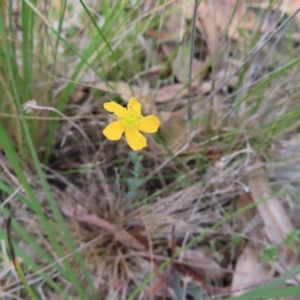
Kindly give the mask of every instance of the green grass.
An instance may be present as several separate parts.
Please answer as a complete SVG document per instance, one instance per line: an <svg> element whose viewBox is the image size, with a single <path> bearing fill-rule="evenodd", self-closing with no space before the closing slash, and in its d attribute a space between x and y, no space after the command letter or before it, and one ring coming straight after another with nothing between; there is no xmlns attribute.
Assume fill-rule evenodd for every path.
<svg viewBox="0 0 300 300"><path fill-rule="evenodd" d="M38 121L27 122L24 118L22 104L33 98L35 81L34 75L36 63L41 59L46 61L44 68L51 61L52 75L56 77L59 45L63 42L70 48L79 59L79 63L75 66L71 80L77 81L85 72L84 68L88 65L100 78L105 80L105 77L100 75L92 65L96 59L107 54L107 46L113 56L113 61L117 59L108 43L118 34L112 30L119 31L123 25L121 21L119 28L112 28L116 19L123 13L127 3L117 6L113 11L107 10L105 32L101 31L90 13L89 17L97 27L98 32L87 47L82 55L68 41L61 36L67 1L61 1L59 11L59 20L58 29L48 28L41 21L37 12L41 13L35 2L31 2L31 7L25 1L21 1L22 43L22 69L18 68L13 20L9 18L9 31L7 31L3 14L11 16L11 3L0 8L0 28L2 49L1 54L1 69L6 69L3 73L1 88L10 98L9 109L4 112L20 115L20 121L13 119L10 127L0 124L0 143L18 179L26 191L25 205L37 215L58 257L62 258L67 254L63 248L67 247L72 251L76 250L76 245L63 219L46 178L36 151L42 144L37 143L44 134L40 129L40 125ZM13 220L13 228L25 239L28 244L45 262L54 266L66 280L70 281L81 300L86 298L86 288L80 284L73 268L67 259L62 260L63 266L52 256L46 253L23 228L17 221ZM28 162L32 162L54 216L56 225L51 224L44 212L26 177L25 169ZM52 56L36 58L36 50L34 44L40 42L35 25L39 22L45 31L56 36L53 61L49 60ZM69 83L58 99L53 99L53 88L49 92L44 104L53 103L62 112L68 100L77 84ZM48 160L53 144L53 140L59 123L53 121L49 126L49 137L45 144L46 150L46 161ZM74 256L77 260L85 277L88 281L91 289L93 284L89 273L80 254L75 252ZM38 268L17 246L17 253L29 267L37 272ZM48 284L63 294L63 290L48 277L44 278ZM126 21L132 11L128 11L122 20ZM40 50L50 54L43 44ZM17 134L13 142L10 136L12 132ZM89 63L89 59L98 51L94 59ZM81 3L89 15L89 11L83 2ZM8 216L8 210L5 208L5 215ZM62 245L62 240L67 245ZM100 31L102 36L97 35ZM45 273L40 274L46 277ZM41 71L46 73L46 69Z"/></svg>

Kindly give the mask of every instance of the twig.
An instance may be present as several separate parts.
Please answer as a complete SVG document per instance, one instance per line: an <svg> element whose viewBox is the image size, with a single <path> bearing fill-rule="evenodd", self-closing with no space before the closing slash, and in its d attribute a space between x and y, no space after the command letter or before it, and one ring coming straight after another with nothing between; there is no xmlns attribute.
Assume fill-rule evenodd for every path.
<svg viewBox="0 0 300 300"><path fill-rule="evenodd" d="M66 208L68 207L63 207L62 206L61 211L65 216L72 218L72 217L76 219L78 221L83 222L94 225L106 230L115 236L115 238L125 245L130 246L135 249L141 251L145 251L147 250L145 246L143 245L134 237L125 230L123 228L119 228L118 226L98 217L98 216L91 214L84 214L76 213L76 211Z"/></svg>

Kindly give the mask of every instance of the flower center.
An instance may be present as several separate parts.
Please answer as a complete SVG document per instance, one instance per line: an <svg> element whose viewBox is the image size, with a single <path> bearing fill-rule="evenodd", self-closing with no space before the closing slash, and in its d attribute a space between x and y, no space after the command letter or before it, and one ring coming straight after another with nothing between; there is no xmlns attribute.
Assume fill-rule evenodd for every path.
<svg viewBox="0 0 300 300"><path fill-rule="evenodd" d="M136 116L135 116L131 114L127 114L123 119L123 124L127 127L133 127L137 125L137 120Z"/></svg>

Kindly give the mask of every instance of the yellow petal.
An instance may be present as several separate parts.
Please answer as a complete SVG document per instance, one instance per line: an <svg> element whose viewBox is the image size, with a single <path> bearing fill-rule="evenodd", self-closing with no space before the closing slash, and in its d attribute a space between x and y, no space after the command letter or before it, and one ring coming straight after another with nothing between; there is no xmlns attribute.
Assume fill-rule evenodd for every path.
<svg viewBox="0 0 300 300"><path fill-rule="evenodd" d="M135 128L126 128L125 132L125 136L128 143L131 148L135 151L140 150L145 147L147 146L147 141L145 137Z"/></svg>
<svg viewBox="0 0 300 300"><path fill-rule="evenodd" d="M150 133L158 132L157 131L160 125L160 121L157 117L153 115L149 115L138 120L138 124L137 129L143 132Z"/></svg>
<svg viewBox="0 0 300 300"><path fill-rule="evenodd" d="M119 140L121 137L125 129L122 120L117 120L119 121L115 121L110 124L103 130L103 134L105 135L107 139L112 140Z"/></svg>
<svg viewBox="0 0 300 300"><path fill-rule="evenodd" d="M128 107L127 105L129 113L130 112L133 112L136 117L139 117L141 114L141 105L137 99L138 98L130 98L129 100Z"/></svg>
<svg viewBox="0 0 300 300"><path fill-rule="evenodd" d="M119 118L123 118L126 113L126 109L117 103L113 101L109 101L111 102L105 102L104 104L104 108L108 111L113 113Z"/></svg>

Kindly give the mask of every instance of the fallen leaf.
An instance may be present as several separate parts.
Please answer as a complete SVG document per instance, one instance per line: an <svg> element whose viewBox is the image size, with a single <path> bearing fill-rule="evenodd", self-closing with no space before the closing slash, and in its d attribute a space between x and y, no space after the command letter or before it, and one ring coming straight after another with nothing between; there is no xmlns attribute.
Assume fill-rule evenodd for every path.
<svg viewBox="0 0 300 300"><path fill-rule="evenodd" d="M238 215L237 218L241 221L244 226L247 226L254 218L257 213L257 209L254 207L253 207ZM250 193L245 193L240 195L237 205L237 210L239 210L246 206L251 204L253 201Z"/></svg>
<svg viewBox="0 0 300 300"><path fill-rule="evenodd" d="M200 90L203 94L207 94L211 92L212 91L213 83L210 79L209 81L203 81L200 86Z"/></svg>
<svg viewBox="0 0 300 300"><path fill-rule="evenodd" d="M232 296L238 296L247 292L247 290L241 291L241 289L253 286L253 285L260 284L273 278L272 274L270 274L271 266L266 265L261 263L261 257L262 253L261 249L256 249L252 242L248 242L242 253L239 257L236 264L231 287ZM237 290L239 292L233 292Z"/></svg>
<svg viewBox="0 0 300 300"><path fill-rule="evenodd" d="M173 60L172 65L173 71L176 75L177 80L182 83L186 85L189 83L190 58L190 53L186 51L179 51L175 59ZM192 59L191 69L192 73L191 76L192 80L191 85L193 87L197 87L205 76L207 72L208 67L208 63L206 61L202 61L195 58ZM183 49L182 47L187 47L183 46L180 48ZM189 50L188 47L187 50Z"/></svg>
<svg viewBox="0 0 300 300"><path fill-rule="evenodd" d="M128 98L133 96L133 92L136 97L140 97L142 93L141 89L138 87L131 85L132 91L130 88L129 84L123 81L108 81L106 82L101 82L96 84L95 87L101 90L108 92L114 92L121 96L125 101L128 101Z"/></svg>
<svg viewBox="0 0 300 300"><path fill-rule="evenodd" d="M257 208L264 225L261 229L265 234L271 244L278 245L278 259L280 260L274 263L277 271L282 274L297 264L298 256L294 254L288 245L284 244L289 233L294 229L292 225L291 221L282 205L272 192L267 179L268 177L266 170L262 167L253 170L248 180L248 185L254 202L258 202L266 198L266 201L257 205ZM257 165L262 165L262 161L258 158L255 161Z"/></svg>
<svg viewBox="0 0 300 300"><path fill-rule="evenodd" d="M144 70L134 75L133 80L139 82L148 82L150 86L156 86L156 85L159 80L162 73L165 69L165 64L167 64L167 60L164 55L161 49L158 49L157 55L156 58L156 63L159 65L155 65Z"/></svg>
<svg viewBox="0 0 300 300"><path fill-rule="evenodd" d="M263 229L269 240L271 244L277 245L282 244L286 240L286 236L293 230L293 227L290 220L281 204L277 198L273 194L271 190L267 179L268 176L265 170L261 167L253 171L248 181L248 186L252 195L253 201L257 202L263 199L269 199L263 203L260 203L257 207L263 221L264 225ZM258 158L256 161L257 164L262 163Z"/></svg>
<svg viewBox="0 0 300 300"><path fill-rule="evenodd" d="M176 56L172 63L172 69L178 81L183 84L188 84L189 80L190 58L190 52L185 42L183 42L187 27L186 16L190 14L193 9L192 1L177 0L172 2L168 5L168 13L166 17L164 17L162 26L159 37L167 40L162 44L162 48L166 56L170 57L176 49L178 51ZM197 87L204 76L205 70L207 67L207 62L206 62L193 58L191 66L193 79L192 84L193 87ZM181 43L179 49L177 49L179 43Z"/></svg>
<svg viewBox="0 0 300 300"><path fill-rule="evenodd" d="M209 257L204 249L199 248L195 250L193 249L188 249L184 250L181 254L181 257L183 264L187 263L188 268L192 269L192 270L198 274L203 278L207 279L209 281L214 281L223 278L224 274L223 270L220 266L216 261Z"/></svg>
<svg viewBox="0 0 300 300"><path fill-rule="evenodd" d="M187 117L188 113L188 106L186 105L181 108L177 109L173 111L172 111L173 109L171 107L171 111L162 111L159 113L159 117L162 123L168 122L168 121L171 117L175 117L184 118L184 120L186 115Z"/></svg>
<svg viewBox="0 0 300 300"><path fill-rule="evenodd" d="M160 111L159 118L162 123L163 123L167 122L171 117L172 116L172 112L168 111L166 112L162 111L161 113Z"/></svg>
<svg viewBox="0 0 300 300"><path fill-rule="evenodd" d="M174 84L173 84L160 88L155 96L154 96L156 104L157 103L163 103L171 100L172 99L186 97L184 96L188 95L188 89L187 89L185 84L180 83L176 83Z"/></svg>
<svg viewBox="0 0 300 300"><path fill-rule="evenodd" d="M238 39L240 36L240 30L243 28L249 30L253 30L256 20L256 16L254 12L247 9L247 5L246 1L228 0L223 0L207 1L203 0L200 4L198 9L200 20L197 24L198 29L205 34L210 52L213 57L219 52L219 40L228 32L229 37L233 39Z"/></svg>
<svg viewBox="0 0 300 300"><path fill-rule="evenodd" d="M257 208L251 208L237 216L243 225L243 233L249 235L249 240L238 257L234 272L231 286L232 296L237 296L246 292L248 287L250 287L272 279L274 271L270 264L262 263L263 244L254 242L251 240L264 241L264 235L261 231L261 226L258 218L256 222L255 216L257 216ZM240 196L237 205L238 210L252 203L252 198L250 193L245 193Z"/></svg>

